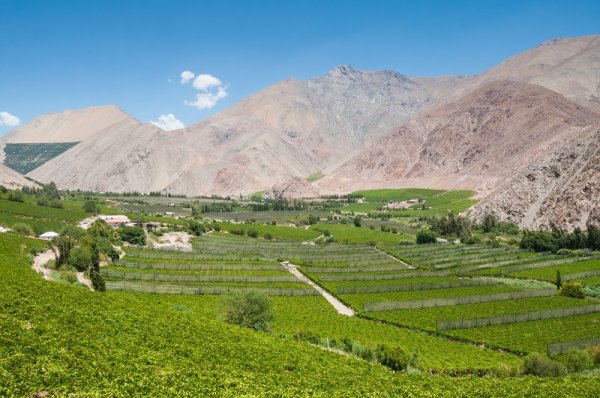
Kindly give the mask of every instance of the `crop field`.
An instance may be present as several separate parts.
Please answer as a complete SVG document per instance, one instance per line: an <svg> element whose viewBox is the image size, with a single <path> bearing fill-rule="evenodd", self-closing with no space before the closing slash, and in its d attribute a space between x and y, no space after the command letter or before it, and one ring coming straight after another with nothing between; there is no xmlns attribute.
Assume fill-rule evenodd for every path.
<svg viewBox="0 0 600 398"><path fill-rule="evenodd" d="M246 233L250 230L254 230L258 232L259 236L265 236L266 233L271 234L272 237L276 239L304 241L313 239L321 235L320 232L307 229L293 227L272 225L256 224L238 224L222 223L221 226L223 231L243 231Z"/></svg>
<svg viewBox="0 0 600 398"><path fill-rule="evenodd" d="M522 328L522 324L540 322L535 319L554 318L545 320L559 330L567 324L565 319L586 316L576 314L595 311L590 317L600 322L600 317L595 309L599 301L592 298L585 300L556 296L556 287L550 283L555 279L555 267L559 267L568 281L569 275L595 277L598 267L596 259L567 258L548 254L537 254L505 247L495 248L483 246L445 245L436 244L415 246L397 245L379 245L381 249L419 268L411 269L388 268L379 266L335 268L303 267L304 272L367 318L380 320L407 327L459 337L478 343L486 343L471 330L445 331L438 328L440 322L452 322L460 325L469 324L471 319L480 319L482 323L487 319L504 318L513 323L501 326L507 330ZM499 342L492 346L518 352L531 352L531 348ZM482 271L491 271L503 277L477 276ZM597 330L595 336L588 333L574 334L572 338L585 337L599 337ZM508 271L523 267L534 267L514 274ZM487 329L492 327L482 326L474 329ZM594 328L586 325L586 331Z"/></svg>
<svg viewBox="0 0 600 398"><path fill-rule="evenodd" d="M346 336L366 344L376 344L379 339L406 345L407 350L418 347L425 369L480 369L516 361L517 357L356 318L339 317L318 297L276 297L274 334L259 333L215 320L218 301L214 296L157 296L125 292L96 293L42 280L28 267L26 246L39 245L44 243L0 233L0 279L4 282L0 294L0 335L2 358L0 362L0 396L33 396L40 391L48 391L54 396L92 396L96 397L163 396L271 396L294 397L309 394L316 396L375 396L498 397L531 395L531 391L544 391L546 397L560 397L565 389L580 397L593 397L600 388L600 381L592 378L494 378L393 374L386 368L278 336L295 333L299 326L310 324L324 337Z"/></svg>
<svg viewBox="0 0 600 398"><path fill-rule="evenodd" d="M0 224L9 227L16 223L25 223L31 226L38 233L51 230L60 231L65 225L74 223L88 216L82 210L70 209L61 209L42 206L33 203L23 202L18 202L0 199Z"/></svg>
<svg viewBox="0 0 600 398"><path fill-rule="evenodd" d="M327 231L332 235L335 240L341 243L383 243L393 245L402 241L407 242L413 242L415 237L401 231L397 233L385 232L365 227L358 227L348 224L319 223L314 225L310 226L310 230L316 231L320 233Z"/></svg>
<svg viewBox="0 0 600 398"><path fill-rule="evenodd" d="M275 220L278 225L286 225L305 218L310 214L322 218L326 218L330 213L319 211L310 211L310 212L290 210L272 211L244 211L222 212L208 212L204 213L204 216L211 219L238 221L254 220L258 223L268 223Z"/></svg>
<svg viewBox="0 0 600 398"><path fill-rule="evenodd" d="M307 285L299 282L295 277L276 262L250 261L242 253L237 257L230 257L231 263L222 263L217 258L205 260L203 254L173 252L150 250L130 249L127 256L115 266L105 267L101 270L108 290L120 290L150 293L179 294L223 294L232 293L252 288L273 295L314 295L315 291Z"/></svg>
<svg viewBox="0 0 600 398"><path fill-rule="evenodd" d="M382 210L385 205L391 201L406 201L412 199L418 199L423 202L410 205L408 209L390 211L390 213L400 217L441 216L445 215L450 210L460 213L467 209L478 201L470 198L477 192L465 190L448 191L429 189L407 188L409 189L382 189L359 191L353 192L352 195L363 197L364 202L349 204L343 208L344 211L349 212L367 213L378 210Z"/></svg>
<svg viewBox="0 0 600 398"><path fill-rule="evenodd" d="M551 281L556 280L556 272L558 271L566 277L565 280L571 279L570 275L575 275L581 273L591 273L591 277L596 272L600 273L600 258L587 260L585 259L580 259L580 261L576 262L550 266L541 268L511 272L507 274L515 277L537 279Z"/></svg>

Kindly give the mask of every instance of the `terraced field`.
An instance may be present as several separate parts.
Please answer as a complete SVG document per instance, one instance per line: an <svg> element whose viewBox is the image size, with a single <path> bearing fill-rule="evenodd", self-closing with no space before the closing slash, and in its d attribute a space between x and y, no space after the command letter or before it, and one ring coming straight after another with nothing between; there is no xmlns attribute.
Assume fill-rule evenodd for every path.
<svg viewBox="0 0 600 398"><path fill-rule="evenodd" d="M388 269L379 266L356 268L335 268L303 267L305 272L364 316L402 326L440 333L517 352L545 351L547 344L559 341L562 335L573 339L600 337L596 322L600 322L600 301L591 297L585 300L556 296L556 289L550 282L554 281L557 268L568 278L596 277L600 268L599 260L531 253L505 247L495 248L479 246L449 245L435 245L414 246L380 245L382 250L415 266L417 270ZM546 324L553 325L555 333L543 342L527 347L526 343L511 343L511 330L518 334L525 324ZM492 333L484 330L501 327L506 338L491 338ZM579 332L564 329L580 323L576 319L583 319ZM500 326L482 326L488 322L510 323ZM540 328L530 337L545 332ZM459 330L446 330L447 324ZM591 311L590 315L576 315ZM527 342L521 335L520 340Z"/></svg>
<svg viewBox="0 0 600 398"><path fill-rule="evenodd" d="M595 397L600 389L600 381L594 378L535 378L451 377L440 375L393 374L387 368L277 336L293 334L300 325L312 325L324 337L348 336L365 344L376 344L378 337L393 344L405 345L406 349L419 348L425 368L452 369L454 362L458 369L488 368L501 363L513 363L517 357L356 318L339 317L318 297L278 297L274 298L277 317L274 335L259 333L215 320L217 300L216 296L157 296L125 292L109 292L102 294L42 280L28 266L27 254L31 246L43 247L44 243L0 233L0 279L4 283L0 293L0 337L1 345L0 376L0 396L14 397L45 396L117 397L138 396L270 396L292 397L308 395L326 397L377 396L482 397L532 396L542 390L546 397L561 397L567 391L578 397Z"/></svg>

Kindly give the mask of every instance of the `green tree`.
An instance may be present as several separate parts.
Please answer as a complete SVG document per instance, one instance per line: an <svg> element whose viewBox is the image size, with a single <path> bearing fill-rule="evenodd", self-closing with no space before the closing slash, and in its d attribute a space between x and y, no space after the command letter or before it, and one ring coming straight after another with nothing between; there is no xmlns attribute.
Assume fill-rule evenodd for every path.
<svg viewBox="0 0 600 398"><path fill-rule="evenodd" d="M497 224L497 218L495 214L493 213L490 213L486 214L482 222L481 227L483 232L487 233L492 232L495 228Z"/></svg>
<svg viewBox="0 0 600 398"><path fill-rule="evenodd" d="M437 241L437 237L436 233L430 230L421 230L417 233L416 238L416 243L419 244L423 244L436 243Z"/></svg>
<svg viewBox="0 0 600 398"><path fill-rule="evenodd" d="M92 254L90 248L83 246L74 247L70 252L68 263L79 272L84 272L88 270L92 267L93 262L92 258Z"/></svg>
<svg viewBox="0 0 600 398"><path fill-rule="evenodd" d="M361 227L362 223L362 220L360 216L355 216L353 220L355 227Z"/></svg>
<svg viewBox="0 0 600 398"><path fill-rule="evenodd" d="M68 264L68 262L72 248L75 246L76 241L72 238L68 236L62 236L62 235L53 239L51 243L52 243L54 252L59 254L56 260L56 266L59 267Z"/></svg>
<svg viewBox="0 0 600 398"><path fill-rule="evenodd" d="M561 275L559 270L557 270L556 273L556 285L558 290L560 290L562 286L562 280Z"/></svg>
<svg viewBox="0 0 600 398"><path fill-rule="evenodd" d="M596 226L592 224L588 224L587 227L587 247L592 250L600 250L600 229Z"/></svg>
<svg viewBox="0 0 600 398"><path fill-rule="evenodd" d="M146 241L145 233L143 229L138 227L133 227L123 226L118 229L119 236L122 240L131 244L137 245L141 245L141 246L145 245Z"/></svg>
<svg viewBox="0 0 600 398"><path fill-rule="evenodd" d="M82 207L84 212L90 213L97 214L100 212L100 208L97 202L92 200L89 200L85 201Z"/></svg>
<svg viewBox="0 0 600 398"><path fill-rule="evenodd" d="M408 359L406 355L403 350L399 347L389 347L385 345L379 345L376 350L376 357L379 363L395 371L401 371L407 368L408 363Z"/></svg>
<svg viewBox="0 0 600 398"><path fill-rule="evenodd" d="M222 314L223 320L229 323L261 331L269 332L271 323L274 319L274 314L272 310L272 304L270 298L263 293L253 290L235 294L225 298Z"/></svg>

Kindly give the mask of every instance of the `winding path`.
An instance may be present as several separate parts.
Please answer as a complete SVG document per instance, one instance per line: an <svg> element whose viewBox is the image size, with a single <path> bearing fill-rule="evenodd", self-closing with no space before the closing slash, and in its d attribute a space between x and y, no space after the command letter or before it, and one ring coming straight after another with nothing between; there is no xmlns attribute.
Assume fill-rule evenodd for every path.
<svg viewBox="0 0 600 398"><path fill-rule="evenodd" d="M35 257L33 262L32 267L37 273L42 274L43 278L47 280L52 280L51 273L50 269L46 268L46 264L51 260L55 259L55 254L51 249L46 251L39 254Z"/></svg>
<svg viewBox="0 0 600 398"><path fill-rule="evenodd" d="M282 265L300 281L309 285L312 287L330 303L339 314L347 316L354 316L354 311L322 288L316 284L306 276L299 270L297 269L297 265L291 263L283 262Z"/></svg>

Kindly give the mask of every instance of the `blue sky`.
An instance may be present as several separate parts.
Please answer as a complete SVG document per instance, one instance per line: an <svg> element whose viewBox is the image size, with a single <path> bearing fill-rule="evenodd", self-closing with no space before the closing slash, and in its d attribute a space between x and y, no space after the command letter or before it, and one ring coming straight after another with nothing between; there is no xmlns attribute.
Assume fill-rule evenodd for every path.
<svg viewBox="0 0 600 398"><path fill-rule="evenodd" d="M302 0L290 1L153 1L70 0L66 1L0 0L0 122L0 136L11 129L6 122L12 114L25 123L39 114L96 105L115 104L141 121L158 120L159 116L172 114L186 125L197 122L235 103L246 96L290 76L303 79L324 74L335 65L348 64L361 69L390 69L409 75L473 74L484 71L508 57L553 38L600 33L600 2L596 1L353 1ZM183 70L195 73L186 84L180 84Z"/></svg>

